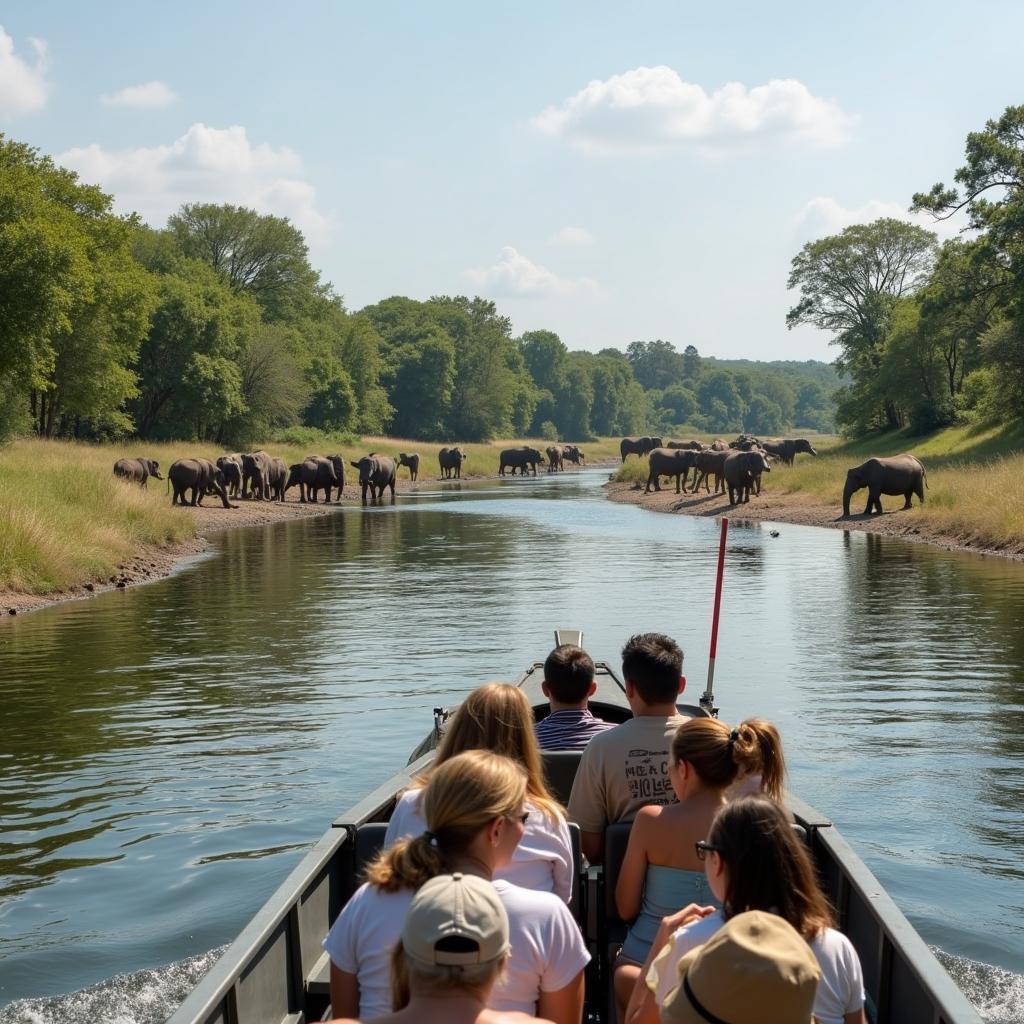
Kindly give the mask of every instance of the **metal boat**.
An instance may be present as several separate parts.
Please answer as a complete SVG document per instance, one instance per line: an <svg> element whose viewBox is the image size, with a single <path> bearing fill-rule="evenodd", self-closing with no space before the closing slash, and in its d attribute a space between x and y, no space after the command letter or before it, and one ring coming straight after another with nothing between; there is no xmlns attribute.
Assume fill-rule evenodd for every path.
<svg viewBox="0 0 1024 1024"><path fill-rule="evenodd" d="M361 870L379 849L395 802L411 780L430 766L447 711L434 709L434 726L413 753L406 768L341 813L171 1017L168 1024L299 1024L326 1019L329 1014L329 960L320 945L334 919L360 883ZM876 1024L982 1024L981 1018L886 892L826 816L789 793L785 801L802 831L842 930L856 947L863 967L869 1020ZM604 868L587 868L578 853L578 829L571 827L578 861L571 907L585 935L594 958L588 971L585 1021L614 1022L614 1007L609 1001L609 954L625 931L614 910L614 879L628 836L628 825L608 829ZM606 662L597 662L597 691L589 703L594 714L615 723L631 716L622 680ZM545 768L553 792L565 802L579 761L580 752L544 752ZM541 689L543 663L535 661L513 684L525 690L538 720L549 712ZM708 707L680 705L681 715L708 715Z"/></svg>

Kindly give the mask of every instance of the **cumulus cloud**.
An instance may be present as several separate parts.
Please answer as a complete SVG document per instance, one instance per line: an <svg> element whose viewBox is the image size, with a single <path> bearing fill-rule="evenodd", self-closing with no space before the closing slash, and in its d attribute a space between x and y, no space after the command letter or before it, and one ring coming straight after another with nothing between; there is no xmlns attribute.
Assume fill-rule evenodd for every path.
<svg viewBox="0 0 1024 1024"><path fill-rule="evenodd" d="M809 240L835 234L852 225L870 223L880 218L892 218L914 224L936 233L941 240L956 236L964 226L964 222L955 218L944 221L935 221L930 214L924 212L910 214L906 205L875 199L870 200L859 207L845 207L834 198L819 196L806 203L801 209L794 220L794 228L799 237Z"/></svg>
<svg viewBox="0 0 1024 1024"><path fill-rule="evenodd" d="M333 220L318 208L314 187L304 179L301 157L290 148L251 143L243 125L219 129L198 122L170 144L110 151L97 144L68 150L56 157L57 162L78 172L84 180L100 185L112 193L121 211L138 211L150 224L159 225L184 202L224 202L251 207L261 212L287 217L303 231L311 243L326 242Z"/></svg>
<svg viewBox="0 0 1024 1024"><path fill-rule="evenodd" d="M750 88L738 82L728 83L710 94L699 84L684 82L675 70L666 66L640 67L602 80L595 80L557 106L550 106L533 120L537 129L550 136L563 138L581 150L596 155L649 151L691 145L708 154L740 148L761 140L794 141L824 147L841 145L848 139L855 120L833 101L817 97L801 82L783 78Z"/></svg>
<svg viewBox="0 0 1024 1024"><path fill-rule="evenodd" d="M45 105L49 86L46 80L47 56L46 44L42 40L30 37L29 42L34 54L34 60L21 57L16 54L13 39L0 25L0 116L14 116L39 110Z"/></svg>
<svg viewBox="0 0 1024 1024"><path fill-rule="evenodd" d="M567 225L561 228L548 239L548 244L563 246L580 246L592 244L595 238L592 233L583 227Z"/></svg>
<svg viewBox="0 0 1024 1024"><path fill-rule="evenodd" d="M573 279L563 278L547 268L534 262L510 245L501 249L494 264L488 267L467 269L464 273L465 278L478 291L490 296L528 298L568 294L580 291L597 291L596 283L587 278Z"/></svg>
<svg viewBox="0 0 1024 1024"><path fill-rule="evenodd" d="M104 106L123 107L141 109L160 109L173 104L178 98L175 92L163 81L152 81L147 83L125 87L113 93L101 95L100 101Z"/></svg>

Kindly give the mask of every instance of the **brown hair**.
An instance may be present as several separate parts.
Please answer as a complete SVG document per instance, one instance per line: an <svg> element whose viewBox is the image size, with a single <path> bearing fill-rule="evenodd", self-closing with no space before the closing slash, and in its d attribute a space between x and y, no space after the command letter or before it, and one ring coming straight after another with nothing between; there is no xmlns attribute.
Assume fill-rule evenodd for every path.
<svg viewBox="0 0 1024 1024"><path fill-rule="evenodd" d="M747 796L725 805L717 814L711 826L707 842L719 852L727 867L727 884L722 913L726 918L750 910L768 911L782 917L808 940L813 939L821 930L834 924L833 912L820 887L808 853L796 833L788 813L775 801L763 796Z"/></svg>
<svg viewBox="0 0 1024 1024"><path fill-rule="evenodd" d="M595 667L592 658L578 645L564 644L555 648L548 656L544 664L544 679L554 699L559 702L577 704L586 699L594 679Z"/></svg>
<svg viewBox="0 0 1024 1024"><path fill-rule="evenodd" d="M388 893L405 888L417 889L430 878L450 871L453 861L465 854L480 831L497 817L519 815L527 793L527 774L518 763L506 757L480 750L471 750L450 758L432 773L420 797L429 833L401 840L379 854L366 870L366 881Z"/></svg>
<svg viewBox="0 0 1024 1024"><path fill-rule="evenodd" d="M478 687L471 692L450 718L438 748L437 757L430 772L417 782L422 785L448 759L466 750L484 750L503 755L520 764L527 774L527 792L529 801L554 820L564 816L561 807L549 791L545 781L539 746L536 739L532 707L522 689L506 683L490 683Z"/></svg>
<svg viewBox="0 0 1024 1024"><path fill-rule="evenodd" d="M693 767L701 781L712 787L724 789L739 779L752 774L760 774L762 789L775 800L781 799L785 768L780 736L774 724L761 719L748 719L734 729L719 720L711 718L691 718L678 727L672 745L672 756L676 763L685 761Z"/></svg>
<svg viewBox="0 0 1024 1024"><path fill-rule="evenodd" d="M634 685L640 698L648 705L661 704L675 701L678 696L683 663L683 652L679 645L668 636L658 633L646 633L632 636L622 649L622 669L625 680Z"/></svg>

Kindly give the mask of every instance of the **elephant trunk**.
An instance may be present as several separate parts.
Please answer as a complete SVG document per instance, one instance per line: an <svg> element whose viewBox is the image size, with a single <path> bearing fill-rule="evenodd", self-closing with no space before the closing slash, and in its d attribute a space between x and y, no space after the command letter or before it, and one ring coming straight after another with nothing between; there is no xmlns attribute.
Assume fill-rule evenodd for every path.
<svg viewBox="0 0 1024 1024"><path fill-rule="evenodd" d="M848 482L844 488L843 497L843 517L849 517L850 513L850 501L853 494L857 489L854 485Z"/></svg>

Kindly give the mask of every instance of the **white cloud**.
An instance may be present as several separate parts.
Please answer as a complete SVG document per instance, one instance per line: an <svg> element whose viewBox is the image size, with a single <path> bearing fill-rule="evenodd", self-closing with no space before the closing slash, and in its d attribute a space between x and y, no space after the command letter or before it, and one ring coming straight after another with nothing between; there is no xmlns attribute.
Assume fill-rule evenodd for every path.
<svg viewBox="0 0 1024 1024"><path fill-rule="evenodd" d="M39 110L46 104L48 85L45 75L47 66L46 55L46 45L44 41L30 37L29 42L35 54L34 63L15 54L13 38L0 25L0 116L14 116Z"/></svg>
<svg viewBox="0 0 1024 1024"><path fill-rule="evenodd" d="M592 233L583 227L568 225L561 228L548 239L548 244L562 246L581 246L588 245L594 242L594 237Z"/></svg>
<svg viewBox="0 0 1024 1024"><path fill-rule="evenodd" d="M106 106L124 107L142 109L157 109L166 107L174 103L178 98L175 92L163 81L152 81L144 84L129 86L110 94L105 94L100 97L100 102Z"/></svg>
<svg viewBox="0 0 1024 1024"><path fill-rule="evenodd" d="M675 70L666 66L641 67L602 80L594 80L560 105L546 108L533 122L544 134L565 139L586 153L606 155L627 152L642 152L691 144L707 154L743 147L756 140L787 140L822 146L837 146L847 141L855 120L833 101L814 96L803 83L792 79L776 80L749 89L739 82L728 83L709 95L701 85L684 82Z"/></svg>
<svg viewBox="0 0 1024 1024"><path fill-rule="evenodd" d="M184 202L226 202L255 208L261 212L287 217L303 231L310 243L325 242L332 227L332 218L318 209L314 187L304 179L301 157L292 149L265 144L252 145L243 126L219 129L196 123L169 145L109 151L97 144L67 150L56 158L58 163L77 171L85 181L99 184L114 195L117 207L123 211L138 211L149 223L159 226Z"/></svg>
<svg viewBox="0 0 1024 1024"><path fill-rule="evenodd" d="M868 224L880 218L892 218L914 224L936 233L941 240L956 236L964 226L964 220L956 218L936 222L931 215L925 212L910 214L906 205L874 199L870 200L859 207L851 208L844 207L835 198L819 196L806 203L794 219L794 228L799 237L809 240L835 234L854 224Z"/></svg>
<svg viewBox="0 0 1024 1024"><path fill-rule="evenodd" d="M535 263L510 246L501 249L494 264L488 267L467 269L464 273L465 278L479 291L491 296L528 298L568 294L580 291L597 292L597 284L588 278L570 280L561 277L542 265Z"/></svg>

